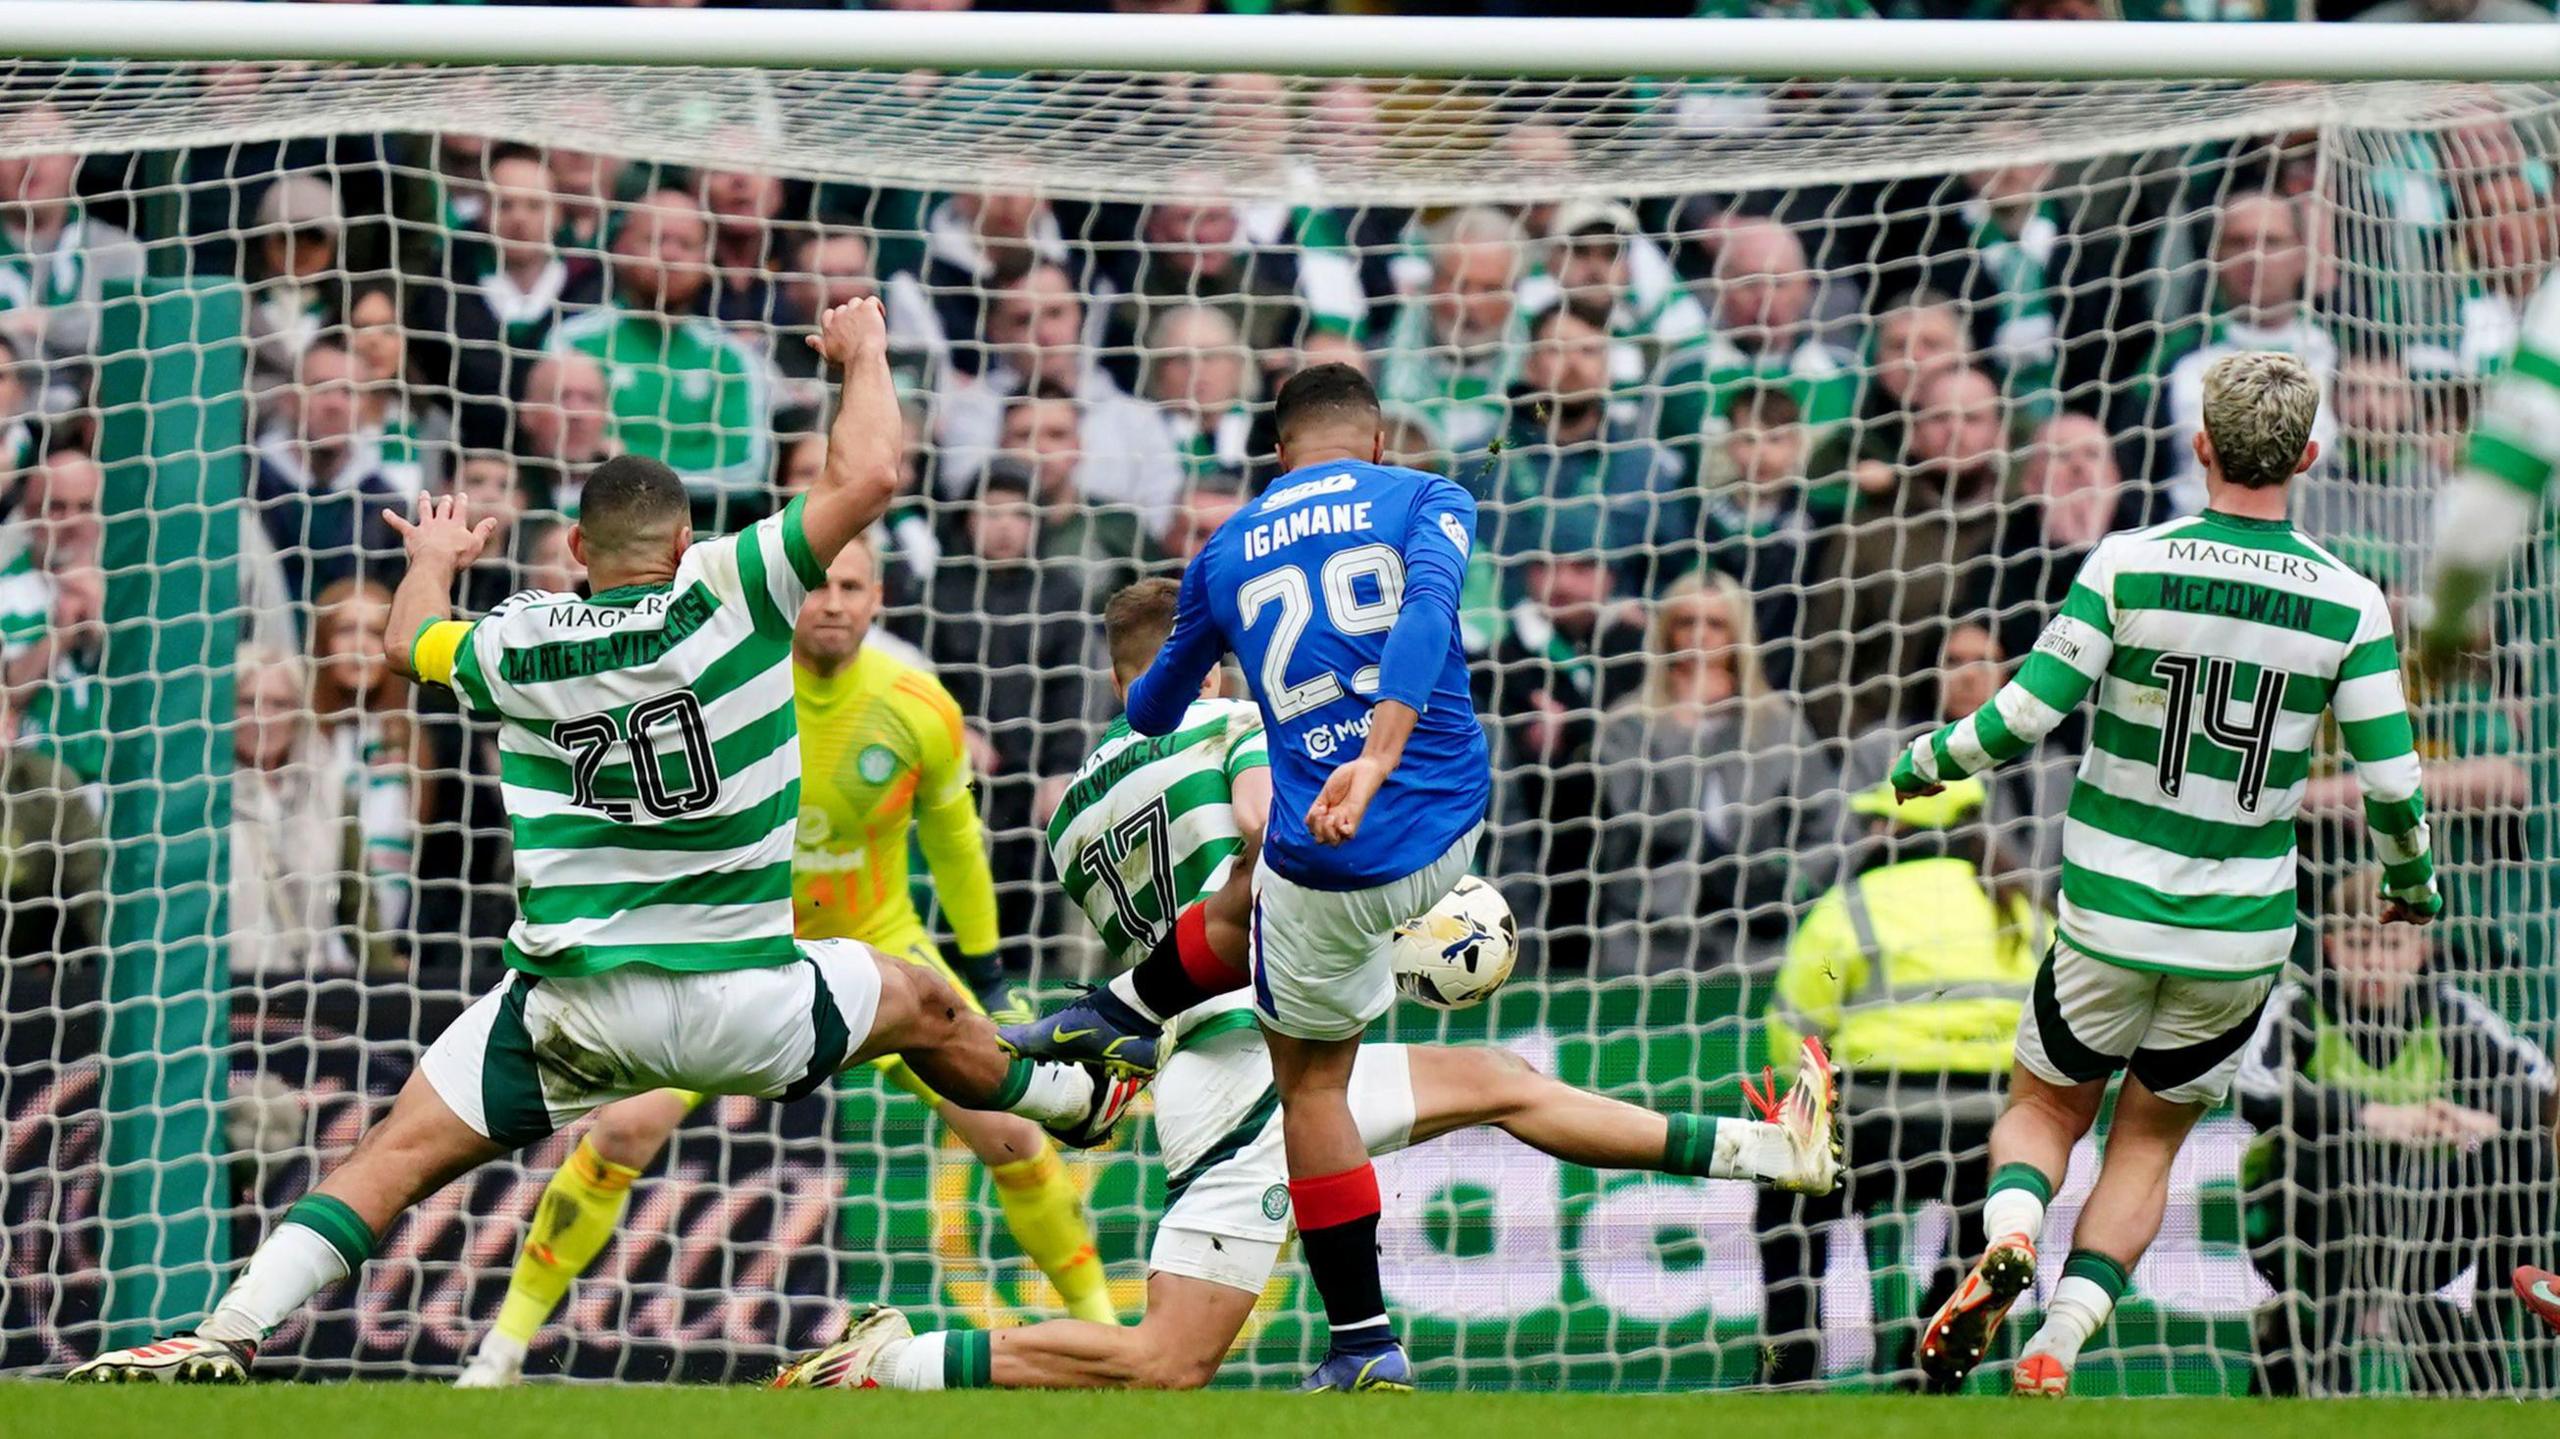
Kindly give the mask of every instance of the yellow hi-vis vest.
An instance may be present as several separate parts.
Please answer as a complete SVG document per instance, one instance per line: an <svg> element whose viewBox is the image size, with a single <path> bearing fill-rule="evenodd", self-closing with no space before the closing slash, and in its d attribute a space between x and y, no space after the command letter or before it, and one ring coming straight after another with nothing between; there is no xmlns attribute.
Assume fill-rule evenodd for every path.
<svg viewBox="0 0 2560 1439"><path fill-rule="evenodd" d="M2016 1029L2049 933L2048 917L2022 897L2001 905L1969 862L1955 857L1930 857L1883 866L1846 880L1816 901L1790 942L1766 1017L1772 1063L1790 1063L1803 1034L1821 1034L1835 1059L1849 1070L2002 1074L2010 1068Z"/></svg>

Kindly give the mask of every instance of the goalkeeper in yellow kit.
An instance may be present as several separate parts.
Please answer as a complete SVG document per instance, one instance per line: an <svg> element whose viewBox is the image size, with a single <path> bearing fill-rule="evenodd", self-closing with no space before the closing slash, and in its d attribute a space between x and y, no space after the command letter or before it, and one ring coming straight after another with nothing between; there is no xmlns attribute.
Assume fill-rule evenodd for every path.
<svg viewBox="0 0 2560 1439"><path fill-rule="evenodd" d="M956 702L931 674L866 641L877 606L876 558L867 542L845 548L805 604L794 627L794 675L803 771L794 881L796 930L801 938L851 938L941 972L961 992L1007 1021L1011 1001L999 962L995 894ZM461 1387L499 1387L517 1382L532 1339L611 1237L627 1205L630 1186L702 1096L664 1090L605 1106L543 1194L498 1319L461 1372ZM941 1100L893 1055L879 1065L887 1079L929 1103L990 1169L1006 1220L1017 1242L1057 1287L1073 1317L1107 1323L1117 1321L1075 1184L1039 1126L1013 1115L962 1110ZM965 966L975 973L955 974L936 949L910 897L908 849L912 826Z"/></svg>

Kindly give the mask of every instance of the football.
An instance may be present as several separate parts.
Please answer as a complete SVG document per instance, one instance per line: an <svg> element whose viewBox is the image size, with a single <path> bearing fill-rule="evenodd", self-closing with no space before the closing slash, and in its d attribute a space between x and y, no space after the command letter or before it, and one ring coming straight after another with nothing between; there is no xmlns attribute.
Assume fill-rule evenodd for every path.
<svg viewBox="0 0 2560 1439"><path fill-rule="evenodd" d="M1498 890L1481 878L1466 876L1429 912L1402 925L1394 934L1394 978L1400 994L1426 1005L1445 1010L1465 1009L1481 1003L1510 977L1516 953L1517 925L1511 909Z"/></svg>

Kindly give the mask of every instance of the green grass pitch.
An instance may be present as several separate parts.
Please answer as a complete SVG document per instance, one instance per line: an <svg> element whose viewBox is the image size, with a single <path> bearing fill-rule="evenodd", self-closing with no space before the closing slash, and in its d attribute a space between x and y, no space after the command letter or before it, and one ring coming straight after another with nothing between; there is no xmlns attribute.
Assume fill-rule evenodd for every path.
<svg viewBox="0 0 2560 1439"><path fill-rule="evenodd" d="M89 1435L160 1439L731 1439L987 1439L991 1436L1081 1439L1137 1434L1197 1434L1236 1439L1542 1439L1604 1434L1615 1439L1973 1439L2001 1432L2044 1439L2139 1435L2141 1439L2293 1439L2405 1439L2414 1433L2459 1434L2464 1439L2547 1438L2552 1432L2552 1406L2499 1401L2154 1399L2047 1403L1999 1398L1710 1394L1672 1397L1460 1394L1304 1398L1284 1393L1114 1394L779 1394L747 1389L543 1385L501 1393L462 1393L426 1384L272 1385L237 1390L93 1389L29 1382L0 1384L0 1439L86 1439Z"/></svg>

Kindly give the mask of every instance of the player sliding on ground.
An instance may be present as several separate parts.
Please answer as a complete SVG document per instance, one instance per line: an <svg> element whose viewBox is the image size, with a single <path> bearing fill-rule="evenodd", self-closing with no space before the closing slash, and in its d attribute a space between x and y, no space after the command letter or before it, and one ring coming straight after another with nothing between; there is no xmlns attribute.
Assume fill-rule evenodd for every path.
<svg viewBox="0 0 2560 1439"><path fill-rule="evenodd" d="M1172 1055L1157 1077L1156 1123L1169 1180L1151 1251L1147 1314L1132 1328L1062 1320L1006 1330L911 1334L905 1316L885 1308L857 1315L838 1343L785 1365L781 1387L1201 1387L1215 1375L1268 1281L1292 1226L1271 1055L1243 995L1209 1001L1175 1019ZM1194 915L1217 964L1240 968L1246 938L1223 912L1239 890L1225 881L1259 825L1270 794L1261 732L1250 705L1219 699L1213 673L1172 734L1149 739L1116 724L1074 778L1048 837L1060 879L1123 963L1144 954L1170 914ZM1373 1045L1358 1050L1348 1096L1367 1153L1387 1153L1462 1128L1493 1126L1570 1163L1772 1183L1812 1193L1829 1192L1840 1174L1830 1068L1817 1043L1806 1043L1794 1087L1767 1121L1658 1114L1570 1087L1495 1049ZM1122 690L1147 669L1176 622L1173 583L1149 579L1115 594L1104 614L1115 683Z"/></svg>
<svg viewBox="0 0 2560 1439"><path fill-rule="evenodd" d="M2111 1075L2124 1069L2096 1186L2080 1214L2062 1279L2012 1378L2017 1393L2062 1395L2083 1345L2103 1325L2162 1221L2170 1165L2198 1117L2224 1096L2296 930L2295 814L2325 711L2333 713L2351 758L2384 877L2387 920L2424 924L2441 911L2391 615L2379 590L2288 525L2288 482L2311 465L2319 383L2292 357L2263 351L2226 357L2207 370L2197 457L2207 475L2208 509L2198 516L2108 538L2093 552L2018 675L1979 711L1916 741L1892 772L1896 791L1918 795L2025 753L2096 687L2099 708L2068 811L2058 931L2018 1030L2010 1103L1992 1131L1986 1253L1924 1332L1919 1362L1932 1388L1956 1388L1982 1359L2006 1311L2034 1279L2045 1210L2074 1145L2092 1126Z"/></svg>
<svg viewBox="0 0 2560 1439"><path fill-rule="evenodd" d="M504 800L512 821L521 909L504 951L512 972L437 1038L389 1111L345 1161L287 1213L194 1333L100 1356L72 1370L71 1379L242 1382L262 1339L321 1289L352 1274L399 1216L461 1174L543 1137L605 1103L667 1086L789 1100L882 1053L903 1053L923 1080L957 1102L1025 1115L1079 1145L1106 1134L1134 1088L1091 1069L1008 1057L991 1025L931 972L849 940L794 939L790 871L802 772L790 668L794 617L837 553L881 516L900 482L901 432L880 304L865 299L825 315L820 348L846 375L822 475L806 496L738 536L693 543L682 481L656 461L620 456L593 471L570 543L590 571L593 597L526 592L474 624L450 619L451 586L489 539L492 523L471 524L459 497L423 501L416 523L400 522L410 566L392 606L393 633L416 637L395 666L455 690L474 713L500 719Z"/></svg>
<svg viewBox="0 0 2560 1439"><path fill-rule="evenodd" d="M1128 688L1128 724L1140 736L1174 734L1210 670L1229 652L1239 658L1269 734L1275 802L1257 873L1250 941L1255 1012L1267 1033L1282 1113L1290 1195L1309 1269L1325 1303L1332 1349L1304 1387L1322 1390L1409 1388L1409 1365L1385 1314L1376 1255L1379 1191L1349 1094L1361 1034L1393 999L1389 954L1394 929L1431 908L1466 873L1491 792L1487 741L1472 708L1456 607L1473 534L1473 498L1447 478L1382 464L1383 423L1374 389L1356 369L1335 363L1303 370L1282 386L1273 409L1284 476L1218 528L1182 576L1174 628L1152 667ZM1178 1003L1144 1016L1106 987L1043 1025L1049 1043L1111 1046L1149 1039Z"/></svg>
<svg viewBox="0 0 2560 1439"><path fill-rule="evenodd" d="M1156 1123L1167 1173L1167 1203L1154 1232L1145 1316L1133 1327L1060 1320L1007 1329L912 1333L904 1315L882 1308L858 1314L838 1343L787 1362L776 1387L995 1388L1198 1388L1212 1381L1266 1287L1291 1228L1270 1053L1242 994L1191 1011L1172 1028L1172 1053L1157 1078ZM1558 1159L1594 1168L1642 1170L1748 1181L1819 1194L1836 1186L1839 1169L1827 1057L1808 1039L1793 1087L1767 1120L1660 1114L1567 1085L1494 1048L1370 1044L1359 1049L1348 1099L1369 1154L1391 1153L1464 1128L1495 1127Z"/></svg>
<svg viewBox="0 0 2560 1439"><path fill-rule="evenodd" d="M796 931L803 939L848 938L934 971L972 1006L1001 1012L1009 1007L998 945L996 898L956 703L932 674L867 641L878 607L877 560L866 538L845 547L799 613L792 644L794 689L803 767L793 885ZM574 1282L609 1243L629 1201L631 1186L703 1095L686 1090L664 1090L602 1107L578 1148L547 1185L513 1271L503 1309L456 1382L462 1387L496 1387L518 1382L529 1347ZM875 1062L885 1079L926 1102L989 1168L1009 1230L1079 1318L1110 1324L1116 1318L1075 1183L1038 1126L1018 1116L980 1113L941 1100L894 1054ZM908 853L911 827L955 936L961 966L945 964L911 899Z"/></svg>

